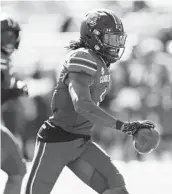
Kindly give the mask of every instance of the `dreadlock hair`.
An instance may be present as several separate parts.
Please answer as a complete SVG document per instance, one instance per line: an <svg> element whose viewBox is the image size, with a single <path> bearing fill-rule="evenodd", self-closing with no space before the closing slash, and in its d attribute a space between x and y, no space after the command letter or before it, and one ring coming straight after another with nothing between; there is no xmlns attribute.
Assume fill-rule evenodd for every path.
<svg viewBox="0 0 172 194"><path fill-rule="evenodd" d="M70 41L68 46L65 47L66 49L71 50L75 50L81 48L91 49L89 45L85 39L83 38L78 39L80 40L74 41ZM107 62L107 58L104 56L101 57L106 61L104 62L108 63L106 64L108 68L110 65L111 64Z"/></svg>
<svg viewBox="0 0 172 194"><path fill-rule="evenodd" d="M80 38L79 40L75 41L74 40L70 41L69 45L64 48L66 48L70 50L75 50L79 48L90 48L86 41L85 42L84 38Z"/></svg>

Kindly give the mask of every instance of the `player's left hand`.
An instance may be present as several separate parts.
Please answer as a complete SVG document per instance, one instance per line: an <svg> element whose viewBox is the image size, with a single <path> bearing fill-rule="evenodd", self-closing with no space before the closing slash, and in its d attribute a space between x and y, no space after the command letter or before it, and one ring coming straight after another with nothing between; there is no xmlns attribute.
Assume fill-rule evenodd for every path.
<svg viewBox="0 0 172 194"><path fill-rule="evenodd" d="M129 122L125 122L122 127L122 131L128 135L134 135L134 133L138 132L136 131L143 129L141 128L146 128L150 129L155 128L155 125L152 121L146 120L142 121L137 121Z"/></svg>
<svg viewBox="0 0 172 194"><path fill-rule="evenodd" d="M19 90L21 90L21 95L26 96L28 96L28 89L27 85L23 82L19 80L20 81L17 81L16 85Z"/></svg>
<svg viewBox="0 0 172 194"><path fill-rule="evenodd" d="M14 89L18 90L19 94L22 96L28 96L28 88L25 82L24 82L20 80L18 80L14 77L12 77L11 80L11 88L16 88Z"/></svg>

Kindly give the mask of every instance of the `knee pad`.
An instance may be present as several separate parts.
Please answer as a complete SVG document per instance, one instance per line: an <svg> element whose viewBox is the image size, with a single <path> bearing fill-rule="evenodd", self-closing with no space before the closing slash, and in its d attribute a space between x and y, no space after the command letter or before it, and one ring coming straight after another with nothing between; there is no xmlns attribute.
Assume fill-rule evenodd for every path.
<svg viewBox="0 0 172 194"><path fill-rule="evenodd" d="M126 188L125 185L124 187L120 187L109 189L103 192L102 194L129 194L129 193Z"/></svg>
<svg viewBox="0 0 172 194"><path fill-rule="evenodd" d="M125 182L123 177L120 173L116 173L116 174L112 172L113 173L109 173L108 180L109 189L110 188L120 188L121 186L121 188L125 186Z"/></svg>
<svg viewBox="0 0 172 194"><path fill-rule="evenodd" d="M103 191L105 191L108 187L108 183L106 179L96 170L93 172L93 174L90 181L90 187L94 189L95 191L99 193L103 193Z"/></svg>
<svg viewBox="0 0 172 194"><path fill-rule="evenodd" d="M95 170L94 170L93 174L90 180L90 184L91 188L93 188L96 192L100 193L104 193L105 191L112 190L115 192L115 190L119 192L115 193L116 194L129 194L123 191L127 190L125 188L125 184L123 176L119 173L120 174L109 173L109 175L108 177L104 177L99 171ZM113 191L112 194L114 194Z"/></svg>

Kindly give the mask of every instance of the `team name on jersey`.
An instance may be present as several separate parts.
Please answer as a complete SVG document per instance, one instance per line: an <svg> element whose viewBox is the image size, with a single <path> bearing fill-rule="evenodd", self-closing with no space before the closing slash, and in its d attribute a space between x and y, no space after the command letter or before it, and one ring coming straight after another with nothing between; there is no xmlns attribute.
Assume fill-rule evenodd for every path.
<svg viewBox="0 0 172 194"><path fill-rule="evenodd" d="M110 78L110 74L106 74L105 76L105 70L102 66L101 70L100 83L110 82L111 76Z"/></svg>
<svg viewBox="0 0 172 194"><path fill-rule="evenodd" d="M110 82L111 77L109 76L111 75L104 75L100 77L100 83Z"/></svg>

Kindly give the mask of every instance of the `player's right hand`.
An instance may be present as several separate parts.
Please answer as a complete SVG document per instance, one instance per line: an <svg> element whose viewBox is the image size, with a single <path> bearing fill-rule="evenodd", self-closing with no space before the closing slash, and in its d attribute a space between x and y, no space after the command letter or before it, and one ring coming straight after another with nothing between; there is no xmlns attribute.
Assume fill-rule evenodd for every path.
<svg viewBox="0 0 172 194"><path fill-rule="evenodd" d="M140 121L126 122L124 123L121 130L128 135L134 135L137 131L142 129L145 128L150 129L155 128L155 124L152 122L148 120L143 120L145 121Z"/></svg>

